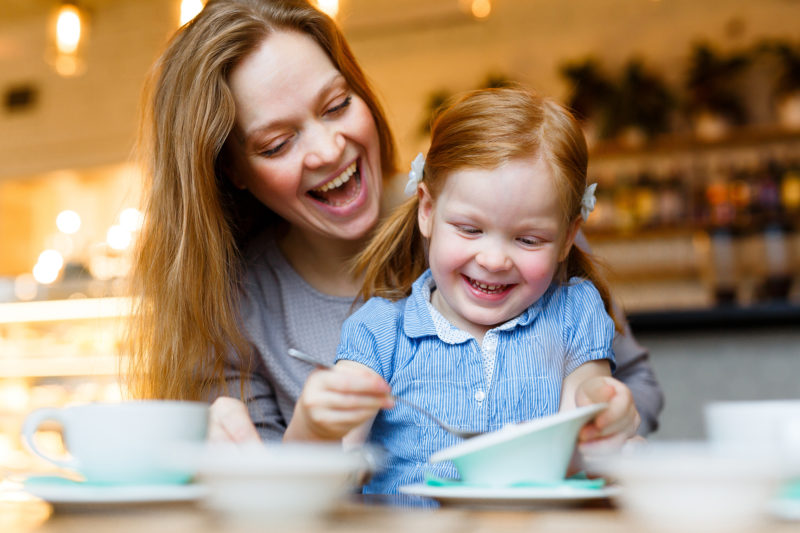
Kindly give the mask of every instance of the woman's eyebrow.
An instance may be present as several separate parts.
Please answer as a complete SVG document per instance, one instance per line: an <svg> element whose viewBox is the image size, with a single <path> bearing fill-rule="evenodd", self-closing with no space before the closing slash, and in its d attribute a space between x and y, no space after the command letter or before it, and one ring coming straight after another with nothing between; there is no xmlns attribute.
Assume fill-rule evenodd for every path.
<svg viewBox="0 0 800 533"><path fill-rule="evenodd" d="M237 137L242 144L252 143L254 137L259 134L284 125L291 121L288 119L278 119L264 124L253 127L250 131L246 132L243 136L237 134ZM314 103L316 106L325 98L328 93L341 83L347 83L343 75L337 71L327 82L323 84L317 92Z"/></svg>

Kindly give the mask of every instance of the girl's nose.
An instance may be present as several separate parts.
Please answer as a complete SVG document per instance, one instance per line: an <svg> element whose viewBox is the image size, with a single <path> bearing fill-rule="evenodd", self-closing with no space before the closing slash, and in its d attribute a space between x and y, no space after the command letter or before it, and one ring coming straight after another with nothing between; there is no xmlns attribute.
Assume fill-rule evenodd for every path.
<svg viewBox="0 0 800 533"><path fill-rule="evenodd" d="M305 163L307 167L314 169L339 162L346 143L343 135L336 124L322 122L318 122L306 130L306 152Z"/></svg>
<svg viewBox="0 0 800 533"><path fill-rule="evenodd" d="M490 272L496 272L508 270L511 268L512 264L510 257L506 254L501 246L494 246L481 250L476 257L476 261L481 267Z"/></svg>

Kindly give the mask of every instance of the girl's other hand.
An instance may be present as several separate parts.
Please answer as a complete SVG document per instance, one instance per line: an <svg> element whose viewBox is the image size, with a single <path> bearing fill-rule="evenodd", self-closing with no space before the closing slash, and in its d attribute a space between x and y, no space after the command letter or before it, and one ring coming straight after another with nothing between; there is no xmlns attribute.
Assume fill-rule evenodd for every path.
<svg viewBox="0 0 800 533"><path fill-rule="evenodd" d="M614 378L606 376L598 376L586 380L580 385L576 393L576 404L579 406L603 402L608 403L608 408L603 411L591 422L587 424L581 429L578 439L581 451L585 453L600 453L620 449L627 440L635 436L641 419L636 409L630 389L620 381Z"/></svg>
<svg viewBox="0 0 800 533"><path fill-rule="evenodd" d="M381 408L390 408L394 405L389 384L378 374L364 365L349 361L339 361L333 369L313 371L307 380L296 406L293 418L284 436L284 440L338 440L357 427L371 420Z"/></svg>
<svg viewBox="0 0 800 533"><path fill-rule="evenodd" d="M238 399L230 397L219 397L210 406L208 439L213 442L234 442L238 443L251 442L261 442L258 433L250 418L246 405Z"/></svg>

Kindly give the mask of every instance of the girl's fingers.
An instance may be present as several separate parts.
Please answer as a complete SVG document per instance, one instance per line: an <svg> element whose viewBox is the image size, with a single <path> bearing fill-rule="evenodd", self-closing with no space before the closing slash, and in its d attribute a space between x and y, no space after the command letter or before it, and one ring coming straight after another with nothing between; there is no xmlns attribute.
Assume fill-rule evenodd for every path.
<svg viewBox="0 0 800 533"><path fill-rule="evenodd" d="M309 381L314 380L319 380L318 387L344 394L361 394L378 396L390 394L392 389L387 382L374 372L360 371L358 369L337 367L332 370L321 370L313 372L309 377Z"/></svg>
<svg viewBox="0 0 800 533"><path fill-rule="evenodd" d="M579 435L579 440L584 441L599 439L618 434L628 437L634 435L640 422L640 417L633 402L620 408L611 410L611 405L608 410L602 413L603 417L599 416L592 422L583 427Z"/></svg>
<svg viewBox="0 0 800 533"><path fill-rule="evenodd" d="M640 417L636 409L630 389L613 378L604 378L600 380L594 380L593 386L586 388L586 396L594 400L601 399L608 403L608 407L596 417L593 421L582 428L578 438L582 442L598 440L620 435L625 438L634 435L640 422Z"/></svg>
<svg viewBox="0 0 800 533"><path fill-rule="evenodd" d="M601 455L613 452L619 450L625 443L629 439L624 435L619 433L608 437L579 443L578 448L581 454L590 456L593 455Z"/></svg>
<svg viewBox="0 0 800 533"><path fill-rule="evenodd" d="M344 394L327 390L323 390L306 398L304 403L310 408L315 408L337 410L354 410L371 409L376 412L379 409L384 408L391 402L391 398L386 395L356 394Z"/></svg>

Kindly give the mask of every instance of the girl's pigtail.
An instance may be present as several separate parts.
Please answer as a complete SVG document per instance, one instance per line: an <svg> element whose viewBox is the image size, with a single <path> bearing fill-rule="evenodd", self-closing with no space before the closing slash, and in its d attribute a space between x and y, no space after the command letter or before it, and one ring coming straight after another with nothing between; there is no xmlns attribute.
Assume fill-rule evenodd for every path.
<svg viewBox="0 0 800 533"><path fill-rule="evenodd" d="M618 332L623 332L623 325L617 318L612 301L610 287L607 281L600 271L599 266L593 256L581 249L577 245L573 245L568 255L566 262L566 275L567 281L573 277L579 277L591 281L598 291L603 301L605 309L614 322L615 328Z"/></svg>
<svg viewBox="0 0 800 533"><path fill-rule="evenodd" d="M382 223L366 248L354 259L353 270L358 275L364 274L364 281L358 297L365 299L375 296L396 300L410 295L413 282L425 271L427 263L425 255L423 238L417 227L418 198L414 196L402 204Z"/></svg>

